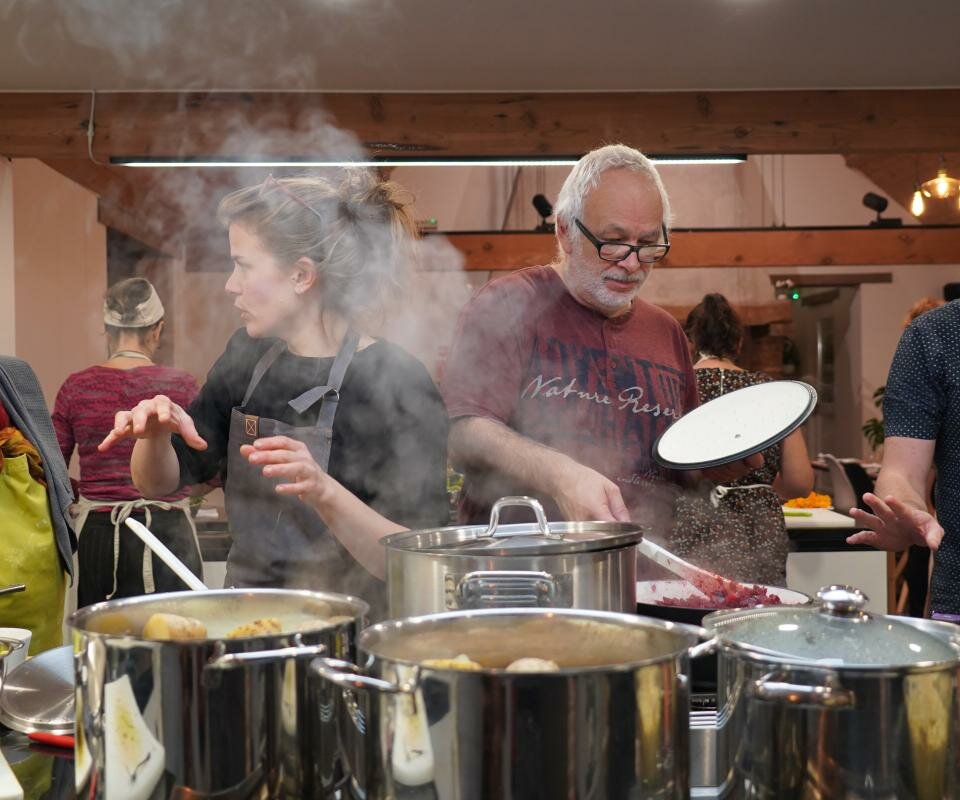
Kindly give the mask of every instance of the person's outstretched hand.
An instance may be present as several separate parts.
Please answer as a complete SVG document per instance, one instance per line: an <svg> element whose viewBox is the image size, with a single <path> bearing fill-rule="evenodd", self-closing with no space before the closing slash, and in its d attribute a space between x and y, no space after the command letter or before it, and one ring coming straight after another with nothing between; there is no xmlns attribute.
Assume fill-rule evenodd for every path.
<svg viewBox="0 0 960 800"><path fill-rule="evenodd" d="M207 449L207 443L198 433L192 419L183 408L164 395L158 395L153 398L141 401L131 411L118 411L115 416L114 427L98 446L98 451L104 452L110 449L118 441L129 438L142 439L149 439L178 432L189 446L197 450Z"/></svg>
<svg viewBox="0 0 960 800"><path fill-rule="evenodd" d="M852 535L846 539L848 544L866 544L883 550L902 551L913 545L926 546L933 551L937 550L944 534L943 528L932 515L907 505L893 496L888 496L882 499L873 493L865 493L862 498L875 513L871 514L860 509L850 509L849 513L858 523L868 528Z"/></svg>

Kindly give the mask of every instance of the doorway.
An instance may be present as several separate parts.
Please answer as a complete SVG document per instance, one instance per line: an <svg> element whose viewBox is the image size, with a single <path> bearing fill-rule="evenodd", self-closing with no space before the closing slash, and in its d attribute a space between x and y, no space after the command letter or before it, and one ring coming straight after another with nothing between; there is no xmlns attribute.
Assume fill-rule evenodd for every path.
<svg viewBox="0 0 960 800"><path fill-rule="evenodd" d="M805 426L805 437L811 456L825 451L841 457L861 457L863 447L859 421L858 387L854 385L854 355L851 326L852 310L859 286L840 286L824 287L804 286L793 306L794 339L799 363L796 376L811 385L818 391L818 406Z"/></svg>

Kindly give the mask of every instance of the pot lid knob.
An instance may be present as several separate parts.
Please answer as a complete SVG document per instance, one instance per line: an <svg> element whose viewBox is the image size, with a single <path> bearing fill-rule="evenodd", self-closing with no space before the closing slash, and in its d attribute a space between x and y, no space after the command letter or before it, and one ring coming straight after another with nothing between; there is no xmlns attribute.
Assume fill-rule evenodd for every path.
<svg viewBox="0 0 960 800"><path fill-rule="evenodd" d="M838 616L859 616L864 614L864 609L868 598L860 589L846 585L831 585L821 588L817 593L817 597L824 612Z"/></svg>

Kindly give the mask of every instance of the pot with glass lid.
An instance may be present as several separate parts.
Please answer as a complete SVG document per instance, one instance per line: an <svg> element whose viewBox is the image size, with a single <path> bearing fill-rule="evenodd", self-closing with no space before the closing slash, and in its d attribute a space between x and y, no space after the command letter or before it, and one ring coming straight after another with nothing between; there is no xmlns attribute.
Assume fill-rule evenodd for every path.
<svg viewBox="0 0 960 800"><path fill-rule="evenodd" d="M814 605L715 612L704 619L704 626L718 636L718 709L727 731L729 773L726 779L735 797L775 800L818 798L856 798L866 800L938 800L960 796L960 765L955 755L958 744L958 673L960 669L960 629L919 627L890 616L868 614L864 609L866 598L859 590L844 585L822 588Z"/></svg>
<svg viewBox="0 0 960 800"><path fill-rule="evenodd" d="M541 503L530 497L503 497L494 504L489 524L403 532L384 537L390 617L395 618L454 610L505 607L535 607L576 608L635 612L636 603L636 544L644 537L640 526L610 522L547 522ZM525 506L535 513L536 523L499 524L502 509L512 506Z"/></svg>

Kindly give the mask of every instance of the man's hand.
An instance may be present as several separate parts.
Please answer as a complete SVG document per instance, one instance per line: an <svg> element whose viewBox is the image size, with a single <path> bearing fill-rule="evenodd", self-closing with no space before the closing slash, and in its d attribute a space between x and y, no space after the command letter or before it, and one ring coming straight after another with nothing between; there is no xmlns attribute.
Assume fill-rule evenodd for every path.
<svg viewBox="0 0 960 800"><path fill-rule="evenodd" d="M757 453L738 461L702 470L701 476L718 484L722 484L734 481L761 467L764 462L763 453Z"/></svg>
<svg viewBox="0 0 960 800"><path fill-rule="evenodd" d="M572 462L563 471L552 494L560 509L564 520L573 521L607 521L630 522L630 516L625 506L620 489L615 483L591 468Z"/></svg>
<svg viewBox="0 0 960 800"><path fill-rule="evenodd" d="M865 493L862 498L874 512L873 514L857 509L851 509L849 513L860 524L867 526L868 530L861 531L847 538L847 544L866 544L884 550L902 551L912 545L927 546L933 551L937 550L944 534L944 530L934 517L926 511L920 510L907 505L893 496L888 496L883 499L872 493Z"/></svg>

